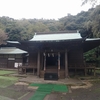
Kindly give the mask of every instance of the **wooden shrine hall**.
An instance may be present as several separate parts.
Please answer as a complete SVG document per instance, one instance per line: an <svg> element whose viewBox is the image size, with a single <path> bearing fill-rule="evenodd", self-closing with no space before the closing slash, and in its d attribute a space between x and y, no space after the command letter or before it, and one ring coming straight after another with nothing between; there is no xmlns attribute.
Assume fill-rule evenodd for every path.
<svg viewBox="0 0 100 100"><path fill-rule="evenodd" d="M98 38L88 39L90 38L82 38L80 33L73 33L59 32L55 33L57 32L53 33L35 33L35 34L31 40L27 41L8 41L8 43L19 48L28 52L29 53L28 62L29 63L22 65L24 66L19 66L18 70L23 69L25 70L25 73L27 73L27 69L31 69L33 73L39 77L44 77L44 79L52 79L50 80L56 79L69 77L70 73L70 71L75 70L75 71L77 70L81 71L81 69L86 76L87 72L87 69L92 69L96 68L92 66L91 67L87 67L84 62L84 60L83 53L92 49L100 45L100 39Z"/></svg>

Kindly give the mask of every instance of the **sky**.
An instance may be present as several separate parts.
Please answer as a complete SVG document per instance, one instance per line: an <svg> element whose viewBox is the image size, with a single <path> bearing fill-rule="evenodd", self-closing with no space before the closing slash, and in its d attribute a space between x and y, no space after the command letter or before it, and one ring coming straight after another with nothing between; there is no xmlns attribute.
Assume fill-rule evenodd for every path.
<svg viewBox="0 0 100 100"><path fill-rule="evenodd" d="M91 5L90 4L86 4L83 6L81 6L82 2L82 0L0 0L0 16L3 17L1 16L6 16L16 19L23 19L21 18L30 19L35 19L33 18L39 19L43 18L44 19L57 19L67 16L67 14L75 15L80 12L83 11L87 11L90 7L91 9Z"/></svg>

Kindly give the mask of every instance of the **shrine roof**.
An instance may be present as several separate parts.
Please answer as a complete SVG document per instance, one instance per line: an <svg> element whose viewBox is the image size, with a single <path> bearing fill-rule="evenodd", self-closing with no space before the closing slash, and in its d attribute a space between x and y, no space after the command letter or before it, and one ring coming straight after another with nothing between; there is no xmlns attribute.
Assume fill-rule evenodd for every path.
<svg viewBox="0 0 100 100"><path fill-rule="evenodd" d="M53 34L38 34L40 35L36 34L35 34L31 40L28 41L56 41L65 40L69 40L82 39L81 35L79 34L81 33L58 33L60 34L57 33Z"/></svg>
<svg viewBox="0 0 100 100"><path fill-rule="evenodd" d="M82 43L83 48L84 52L88 51L100 45L100 38L82 38L80 33L76 32L77 33L68 33L62 32L56 33L56 32L54 33L50 32L52 33L47 33L43 34L45 33L40 34L40 33L38 34L37 32L33 37L33 38L27 41L7 41L7 43L8 43L15 46L27 51L28 50L26 50L29 45L31 50L31 48L37 48L41 45L42 47L44 44L44 47L46 42L46 45L51 45L53 43L56 47L56 43L58 46L60 42L61 45L61 43L65 43L62 45L66 46L67 44L76 42L77 43Z"/></svg>

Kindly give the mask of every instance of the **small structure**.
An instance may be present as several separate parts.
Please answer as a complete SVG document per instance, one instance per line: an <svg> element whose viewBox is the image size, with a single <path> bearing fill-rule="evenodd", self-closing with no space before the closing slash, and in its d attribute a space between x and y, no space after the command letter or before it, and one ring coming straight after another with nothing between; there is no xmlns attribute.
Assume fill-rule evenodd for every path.
<svg viewBox="0 0 100 100"><path fill-rule="evenodd" d="M85 75L86 75L87 71L85 70L90 69L94 69L94 67L86 67L84 60L83 53L96 47L100 45L100 39L90 39L82 38L80 34L81 33L72 33L60 32L58 33L36 33L32 39L28 41L20 41L18 42L8 41L9 44L13 45L26 51L29 53L29 65L26 67L23 66L23 68L33 68L34 71L32 72L36 72L37 76L42 77L44 77L44 79L53 79L64 78L69 77L69 73L71 70L75 70L76 73L76 70L83 70Z"/></svg>
<svg viewBox="0 0 100 100"><path fill-rule="evenodd" d="M20 67L23 63L24 58L25 60L25 54L27 54L27 52L22 50L15 47L1 47L0 50L0 68L17 68L20 64Z"/></svg>

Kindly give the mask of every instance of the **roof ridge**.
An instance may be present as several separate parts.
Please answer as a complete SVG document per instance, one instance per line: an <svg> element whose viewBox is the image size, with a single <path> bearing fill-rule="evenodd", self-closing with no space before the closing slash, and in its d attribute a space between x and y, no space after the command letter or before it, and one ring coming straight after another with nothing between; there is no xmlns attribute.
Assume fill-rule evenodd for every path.
<svg viewBox="0 0 100 100"><path fill-rule="evenodd" d="M77 30L72 30L74 31L59 31L47 32L35 32L36 35L39 35L42 34L40 35L45 34L55 34L68 33L77 33Z"/></svg>

